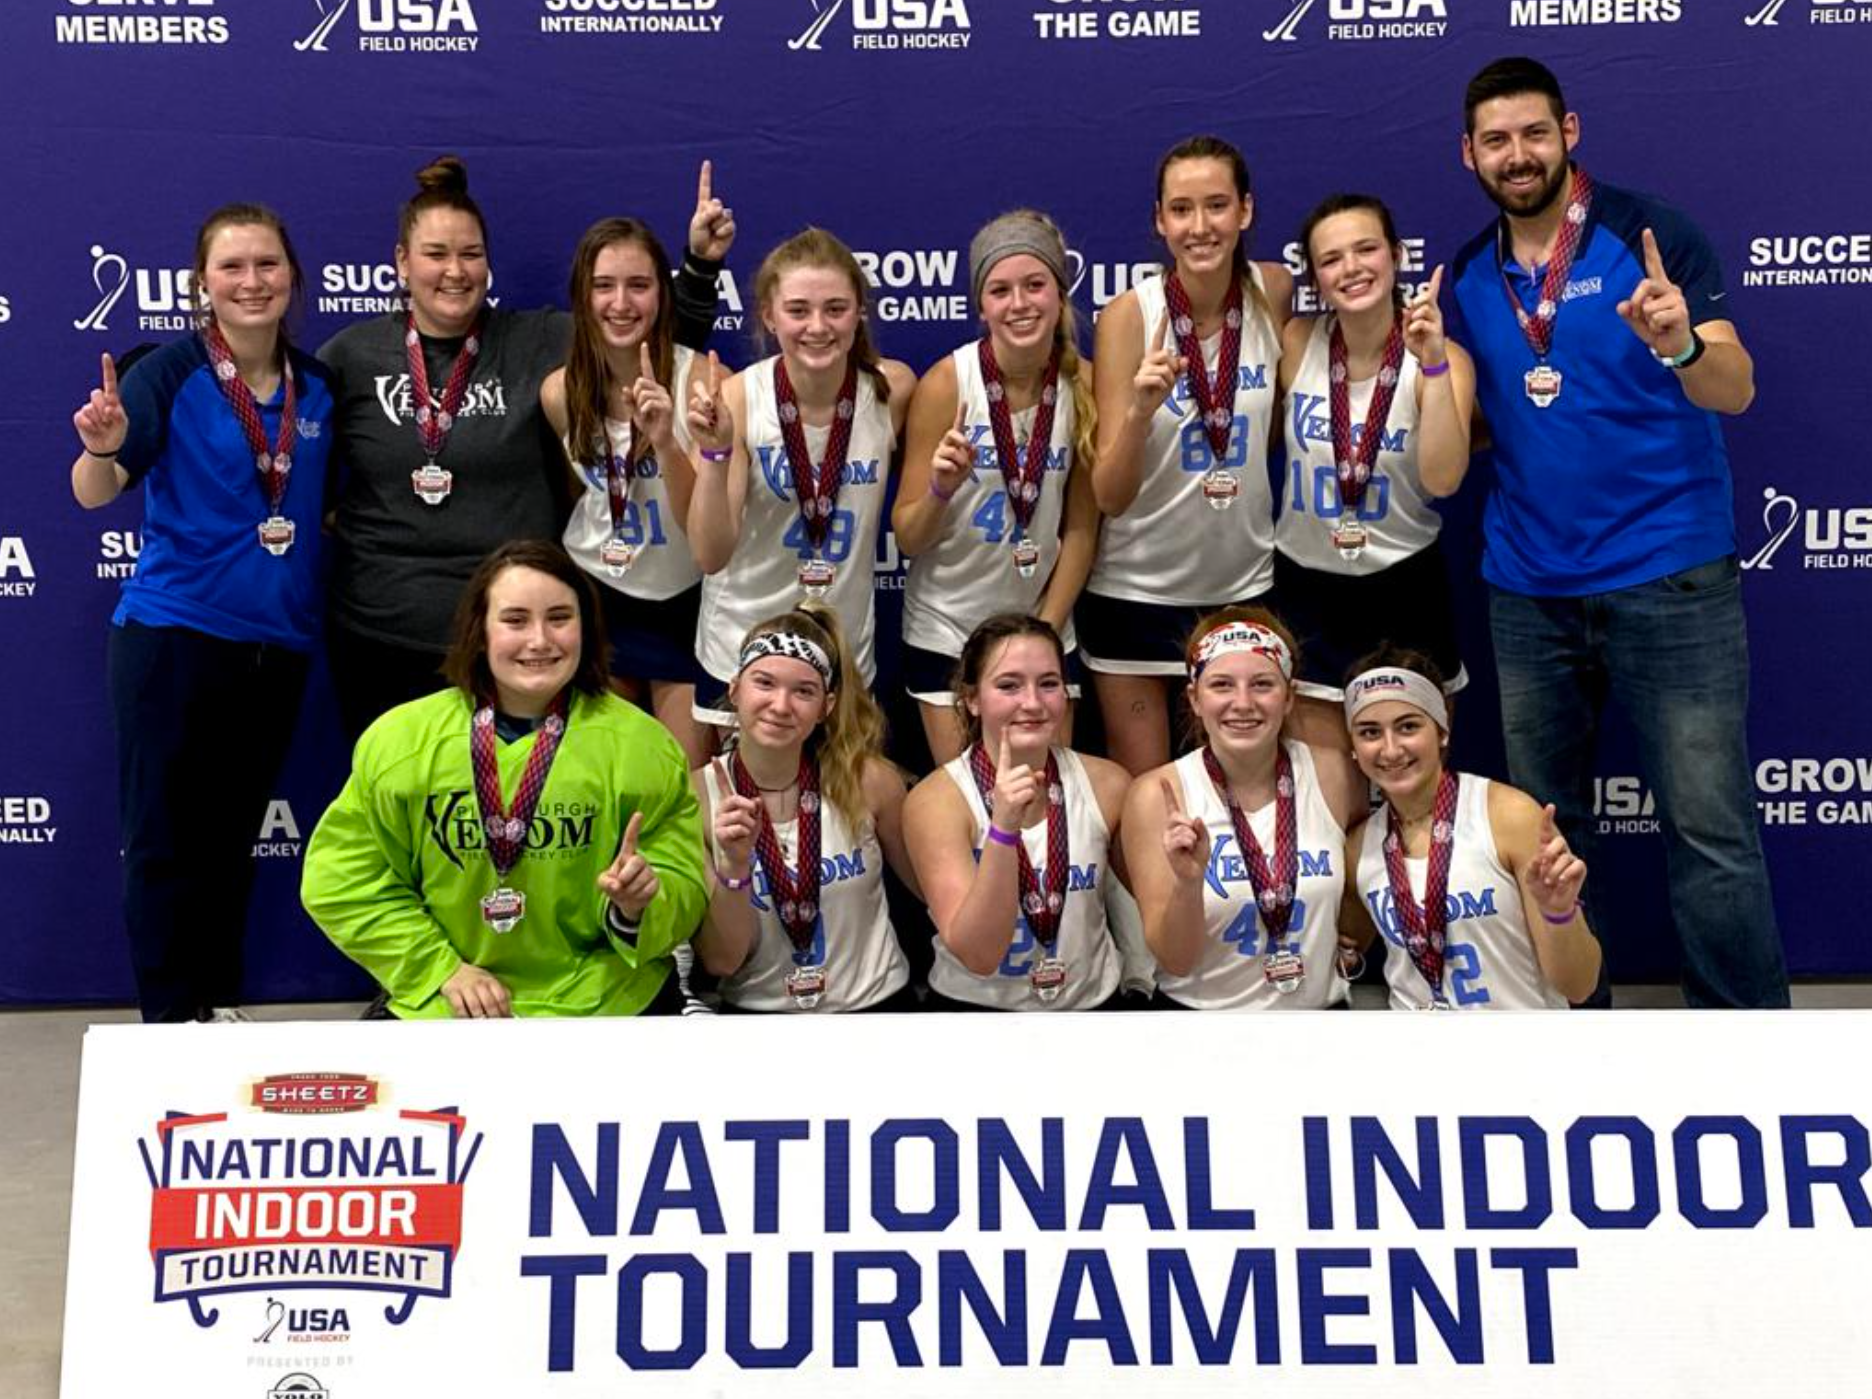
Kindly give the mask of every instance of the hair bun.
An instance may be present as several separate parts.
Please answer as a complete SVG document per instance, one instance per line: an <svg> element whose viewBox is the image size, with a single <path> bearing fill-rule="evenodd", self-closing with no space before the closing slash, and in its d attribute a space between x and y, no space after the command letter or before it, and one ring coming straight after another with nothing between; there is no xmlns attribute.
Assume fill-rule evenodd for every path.
<svg viewBox="0 0 1872 1399"><path fill-rule="evenodd" d="M440 156L417 172L416 181L420 192L465 196L468 190L468 179L465 164L459 156L448 154Z"/></svg>

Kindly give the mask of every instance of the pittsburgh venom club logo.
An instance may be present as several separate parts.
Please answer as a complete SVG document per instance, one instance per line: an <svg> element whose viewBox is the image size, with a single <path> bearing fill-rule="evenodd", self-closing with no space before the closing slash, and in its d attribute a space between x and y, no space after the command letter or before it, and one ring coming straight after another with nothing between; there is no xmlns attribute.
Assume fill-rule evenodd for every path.
<svg viewBox="0 0 1872 1399"><path fill-rule="evenodd" d="M481 1143L458 1110L380 1112L377 1081L357 1074L309 1073L272 1076L250 1085L248 1107L282 1118L257 1131L246 1114L171 1112L155 1124L154 1137L137 1143L152 1189L149 1241L157 1302L184 1301L198 1326L211 1327L221 1314L204 1299L225 1293L360 1290L392 1294L383 1316L394 1326L407 1320L420 1297L448 1297L461 1240L464 1185ZM370 1113L354 1125L333 1123L333 1114Z"/></svg>

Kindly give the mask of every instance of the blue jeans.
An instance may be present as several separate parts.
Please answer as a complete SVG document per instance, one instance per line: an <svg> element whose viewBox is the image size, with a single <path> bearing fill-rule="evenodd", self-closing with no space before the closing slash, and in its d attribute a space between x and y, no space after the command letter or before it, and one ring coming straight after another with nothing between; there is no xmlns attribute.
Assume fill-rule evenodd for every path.
<svg viewBox="0 0 1872 1399"><path fill-rule="evenodd" d="M1789 1002L1787 976L1758 829L1745 731L1749 667L1739 568L1729 556L1629 588L1579 597L1532 597L1490 587L1490 618L1499 676L1508 766L1513 781L1540 801L1555 804L1559 828L1590 865L1593 827L1592 778L1600 714L1608 697L1616 701L1636 729L1643 773L1654 792L1665 841L1671 910L1682 951L1685 997L1692 1006L1785 1007Z"/></svg>

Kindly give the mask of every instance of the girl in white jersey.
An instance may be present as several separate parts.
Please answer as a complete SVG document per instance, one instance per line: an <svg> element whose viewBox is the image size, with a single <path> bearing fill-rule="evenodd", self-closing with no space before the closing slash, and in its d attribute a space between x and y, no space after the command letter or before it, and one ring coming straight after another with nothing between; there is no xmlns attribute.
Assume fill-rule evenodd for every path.
<svg viewBox="0 0 1872 1399"><path fill-rule="evenodd" d="M1106 880L1123 872L1112 867L1127 775L1115 764L1058 746L1067 711L1063 645L1050 624L1030 616L1003 613L978 625L963 648L955 686L967 750L918 784L905 807L910 848L938 933L929 981L931 1006L956 1009L1063 1010L1099 1008L1117 1000L1122 961L1106 924Z"/></svg>
<svg viewBox="0 0 1872 1399"><path fill-rule="evenodd" d="M1458 689L1465 681L1455 634L1449 585L1438 538L1441 521L1430 500L1455 492L1468 466L1474 384L1472 363L1462 349L1446 340L1437 301L1442 269L1407 303L1398 276L1404 253L1387 206L1369 195L1341 194L1322 202L1303 225L1300 242L1327 314L1287 323L1281 364L1287 467L1276 534L1275 585L1285 621L1295 630L1303 656L1292 732L1308 741L1346 746L1339 684L1351 662L1386 637L1429 654Z"/></svg>
<svg viewBox="0 0 1872 1399"><path fill-rule="evenodd" d="M883 720L869 694L851 678L835 616L823 608L791 611L757 624L745 638L728 697L739 728L732 751L692 773L706 828L713 879L709 911L693 942L706 969L723 978L720 996L728 1009L767 1012L914 1010L909 968L890 921L882 875L886 860L914 893L917 887L902 842L903 778L881 755Z"/></svg>
<svg viewBox="0 0 1872 1399"><path fill-rule="evenodd" d="M1133 781L1125 809L1126 850L1149 944L1160 965L1159 994L1177 1007L1224 1010L1326 1008L1344 1003L1348 989L1338 970L1336 929L1344 880L1344 830L1365 807L1364 783L1346 753L1281 737L1293 705L1294 643L1283 625L1263 608L1231 606L1203 619L1187 645L1188 701L1205 741L1200 748Z"/></svg>
<svg viewBox="0 0 1872 1399"><path fill-rule="evenodd" d="M1037 211L1017 209L978 230L970 246L971 285L986 333L943 358L922 377L910 406L905 467L892 519L898 548L911 558L904 601L902 665L909 693L917 699L932 758L939 764L956 757L965 745L949 682L966 638L987 616L1006 611L1032 613L1054 625L1072 649L1071 614L1096 548L1099 519L1089 480L1094 429L1091 365L1078 356L1064 241L1053 221Z"/></svg>
<svg viewBox="0 0 1872 1399"><path fill-rule="evenodd" d="M1561 1009L1593 992L1602 959L1578 901L1587 869L1556 830L1553 806L1542 807L1520 790L1444 767L1450 721L1440 670L1420 653L1387 646L1362 660L1346 687L1345 712L1359 766L1385 797L1385 805L1349 835L1346 865L1356 872L1343 919L1350 955L1359 957L1377 929L1385 939L1385 972L1392 1009Z"/></svg>
<svg viewBox="0 0 1872 1399"><path fill-rule="evenodd" d="M693 655L701 579L683 530L694 482L686 424L679 422L673 404L684 401L695 352L673 342L674 316L669 259L653 232L634 218L607 218L591 226L577 246L571 275L572 341L566 365L548 375L540 389L541 405L571 463L575 500L562 540L573 560L602 585L616 691L647 708L675 735L693 767L708 759L710 731L691 715L697 670Z"/></svg>
<svg viewBox="0 0 1872 1399"><path fill-rule="evenodd" d="M1266 460L1275 404L1280 335L1292 297L1292 277L1278 265L1249 262L1243 241L1255 212L1241 152L1218 138L1203 135L1180 143L1159 164L1155 222L1173 261L1161 278L1146 278L1106 307L1096 327L1095 384L1099 423L1094 485L1098 506L1108 518L1076 618L1113 756L1135 775L1163 763L1170 756L1170 679L1183 674L1181 640L1204 612L1266 593L1273 584L1273 507Z"/></svg>
<svg viewBox="0 0 1872 1399"><path fill-rule="evenodd" d="M852 643L856 674L846 679L868 687L874 675L874 558L893 455L915 383L908 365L876 356L866 326L866 279L849 249L830 233L811 227L773 249L759 269L753 289L761 323L780 351L724 381L715 357L692 378L688 422L697 447L695 488L686 524L694 556L705 574L697 639L700 661L714 683L697 700L696 716L719 725L733 722L721 696L737 668L736 641L757 621L793 606L803 598L824 598Z"/></svg>

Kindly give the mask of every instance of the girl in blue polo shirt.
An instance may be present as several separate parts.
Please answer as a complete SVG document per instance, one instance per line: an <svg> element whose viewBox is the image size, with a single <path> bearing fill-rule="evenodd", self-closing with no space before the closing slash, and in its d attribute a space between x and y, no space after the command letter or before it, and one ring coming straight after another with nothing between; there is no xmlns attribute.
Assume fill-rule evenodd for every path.
<svg viewBox="0 0 1872 1399"><path fill-rule="evenodd" d="M258 204L229 204L209 215L195 242L198 331L138 359L119 382L111 355L103 356L100 384L73 416L84 449L71 468L74 495L85 508L102 507L139 482L146 485L142 553L112 618L107 665L117 733L126 915L141 1008L146 1021L240 1020L241 944L253 867L250 851L295 724L320 617L322 501L333 399L323 365L289 346L282 322L302 288L302 271L280 217Z"/></svg>

